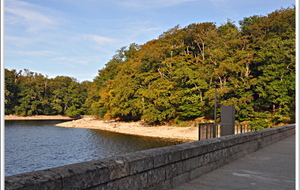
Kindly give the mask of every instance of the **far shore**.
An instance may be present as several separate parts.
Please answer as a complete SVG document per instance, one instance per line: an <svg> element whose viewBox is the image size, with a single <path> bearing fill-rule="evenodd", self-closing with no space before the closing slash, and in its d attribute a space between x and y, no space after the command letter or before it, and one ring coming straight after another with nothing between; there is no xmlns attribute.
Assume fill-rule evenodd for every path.
<svg viewBox="0 0 300 190"><path fill-rule="evenodd" d="M45 115L27 116L5 115L3 119L7 121L16 120L62 120L67 121L55 125L60 127L79 128L84 128L100 130L131 135L150 137L160 138L164 138L178 140L186 142L189 142L198 140L198 127L191 126L189 127L162 126L146 126L141 122L127 122L104 120L99 120L95 119L91 116L84 116L80 119L73 118L68 116L58 115Z"/></svg>
<svg viewBox="0 0 300 190"><path fill-rule="evenodd" d="M84 118L67 122L60 123L55 126L63 127L78 128L82 128L95 129L107 131L119 133L131 135L143 136L148 137L165 138L184 141L185 142L189 142L198 140L198 127L191 126L189 127L162 126L146 126L141 123L143 122L127 122L100 120L93 119L92 117L84 117Z"/></svg>
<svg viewBox="0 0 300 190"><path fill-rule="evenodd" d="M9 115L5 115L4 118L4 120L8 121L13 120L72 120L77 119L72 117L61 115L42 115L26 116Z"/></svg>

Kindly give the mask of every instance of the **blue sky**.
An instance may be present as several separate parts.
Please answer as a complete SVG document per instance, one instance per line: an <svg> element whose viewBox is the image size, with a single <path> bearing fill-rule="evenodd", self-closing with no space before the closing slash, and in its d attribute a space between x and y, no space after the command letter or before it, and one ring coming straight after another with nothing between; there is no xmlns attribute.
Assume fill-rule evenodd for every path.
<svg viewBox="0 0 300 190"><path fill-rule="evenodd" d="M73 77L81 81L87 80L91 81L112 57L119 49L132 43L143 44L150 40L155 39L165 31L177 25L184 27L192 23L215 22L218 26L225 23L228 18L237 23L245 17L256 15L265 15L281 8L286 8L295 4L295 0L171 0L59 0L4 0L4 68L20 70L26 69L46 75L50 78L63 75Z"/></svg>

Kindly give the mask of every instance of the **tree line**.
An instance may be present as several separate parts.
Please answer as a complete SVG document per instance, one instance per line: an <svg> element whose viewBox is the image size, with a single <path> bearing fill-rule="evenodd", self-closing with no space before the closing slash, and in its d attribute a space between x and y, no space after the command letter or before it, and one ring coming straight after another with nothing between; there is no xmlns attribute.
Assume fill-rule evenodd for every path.
<svg viewBox="0 0 300 190"><path fill-rule="evenodd" d="M87 81L80 83L74 78L66 76L58 76L50 79L42 74L30 71L26 69L18 71L5 69L5 114L14 114L22 116L39 115L58 115L58 114L71 116L82 115L86 113L87 108L85 103L88 96L88 90L90 82Z"/></svg>
<svg viewBox="0 0 300 190"><path fill-rule="evenodd" d="M216 85L220 87L217 90L218 107L222 106L234 106L236 110L236 119L241 122L250 121L265 127L282 123L290 123L295 121L295 7L275 11L265 16L254 15L239 21L239 26L230 20L220 26L210 22L204 23L194 23L182 28L176 26L161 34L158 38L141 45L133 43L119 50L98 74L92 82L79 83L69 77L57 77L53 79L48 79L40 74L32 73L26 70L25 75L14 71L7 71L5 78L6 89L5 93L6 113L10 113L22 115L35 114L92 114L100 118L113 118L121 120L142 120L151 124L159 124L172 121L178 123L204 117L212 120L214 111L214 93Z"/></svg>

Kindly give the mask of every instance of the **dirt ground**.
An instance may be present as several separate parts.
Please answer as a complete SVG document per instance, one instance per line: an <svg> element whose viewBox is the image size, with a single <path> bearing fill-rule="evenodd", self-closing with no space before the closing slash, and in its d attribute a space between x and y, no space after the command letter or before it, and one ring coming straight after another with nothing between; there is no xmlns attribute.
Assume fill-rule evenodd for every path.
<svg viewBox="0 0 300 190"><path fill-rule="evenodd" d="M133 135L153 137L166 138L176 139L185 141L189 142L190 141L194 141L198 140L198 127L183 127L161 126L145 126L140 122L119 122L100 120L96 120L90 117L57 124L57 126L63 127L86 128L93 129L97 129L114 132Z"/></svg>

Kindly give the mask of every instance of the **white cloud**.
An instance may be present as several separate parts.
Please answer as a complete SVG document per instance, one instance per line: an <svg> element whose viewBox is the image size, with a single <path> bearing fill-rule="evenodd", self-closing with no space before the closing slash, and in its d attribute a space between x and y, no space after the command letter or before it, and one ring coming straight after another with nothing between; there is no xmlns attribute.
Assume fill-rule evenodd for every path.
<svg viewBox="0 0 300 190"><path fill-rule="evenodd" d="M162 28L158 26L156 26L146 21L142 21L144 22L138 22L129 24L129 28L128 26L125 30L124 28L124 32L126 32L127 36L123 41L129 45L129 44L134 42L137 43L146 43L146 41L135 41L141 38L143 39L147 39L147 42L148 41L158 37L159 34L160 36L162 29ZM148 39L146 38L150 38Z"/></svg>
<svg viewBox="0 0 300 190"><path fill-rule="evenodd" d="M161 6L165 6L167 7L171 6L175 6L179 4L188 2L197 1L195 0L155 0L154 2L161 5Z"/></svg>
<svg viewBox="0 0 300 190"><path fill-rule="evenodd" d="M226 9L226 10L231 7L229 6L232 2L232 0L210 0L210 1L216 9L217 9L221 11L225 11L222 9Z"/></svg>
<svg viewBox="0 0 300 190"><path fill-rule="evenodd" d="M52 15L56 15L59 14L58 12L44 7L25 2L24 2L17 0L9 0L7 1L6 1L4 10L5 12L5 24L11 27L16 27L18 28L23 27L23 30L24 28L26 32L32 33L30 32L38 32L42 30L44 30L55 29L57 25L59 25L62 21L62 19Z"/></svg>
<svg viewBox="0 0 300 190"><path fill-rule="evenodd" d="M72 67L77 64L84 65L88 65L89 63L89 61L87 59L78 57L73 57L69 56L71 57L58 57L51 59L51 62L57 64L65 64L69 66L73 66Z"/></svg>
<svg viewBox="0 0 300 190"><path fill-rule="evenodd" d="M7 43L8 44L13 45L13 47L23 47L27 46L27 45L32 43L32 40L28 38L16 36L10 35L5 34L4 38L5 42L5 47Z"/></svg>
<svg viewBox="0 0 300 190"><path fill-rule="evenodd" d="M146 9L152 9L164 7L170 7L178 5L184 3L194 1L198 1L196 0L142 0L144 1L136 0L128 0L126 1L120 1L119 3L124 6L131 8Z"/></svg>
<svg viewBox="0 0 300 190"><path fill-rule="evenodd" d="M66 49L67 47L67 52L74 55L74 56L78 54L79 55L95 54L97 57L100 53L103 56L112 56L112 55L116 50L119 46L120 42L117 38L113 38L105 36L103 36L95 34L91 34L87 33L89 34L75 34L66 38L66 41L68 41L67 45L63 47Z"/></svg>
<svg viewBox="0 0 300 190"><path fill-rule="evenodd" d="M59 54L60 53L52 51L46 50L37 50L35 51L32 50L28 51L15 51L14 54L17 55L33 56L51 56Z"/></svg>
<svg viewBox="0 0 300 190"><path fill-rule="evenodd" d="M93 34L87 34L83 35L84 39L86 39L94 42L100 45L110 44L111 43L115 43L116 41L115 39L108 37L101 36Z"/></svg>
<svg viewBox="0 0 300 190"><path fill-rule="evenodd" d="M55 24L55 21L40 13L36 11L23 9L24 8L7 8L4 10L8 13L12 14L16 20L15 21L15 22L20 23L23 21L27 22L28 23L35 23L40 24L42 23L48 25ZM18 20L19 19L21 20Z"/></svg>

